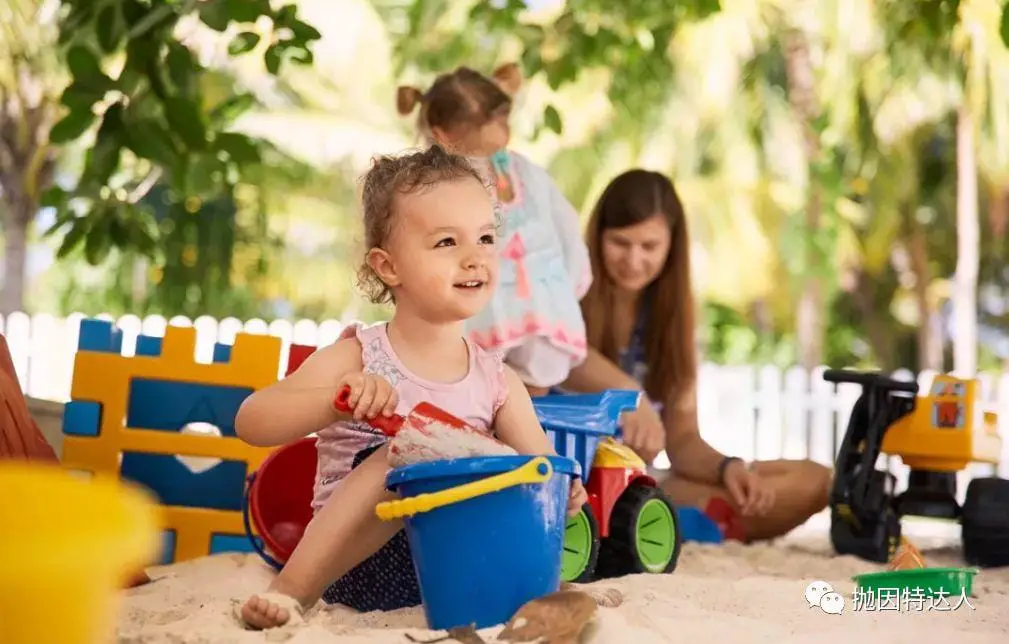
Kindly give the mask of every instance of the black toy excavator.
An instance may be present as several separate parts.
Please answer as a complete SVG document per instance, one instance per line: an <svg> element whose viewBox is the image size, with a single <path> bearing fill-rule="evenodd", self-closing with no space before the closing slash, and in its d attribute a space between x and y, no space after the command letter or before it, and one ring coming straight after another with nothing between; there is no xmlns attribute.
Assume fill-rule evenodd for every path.
<svg viewBox="0 0 1009 644"><path fill-rule="evenodd" d="M900 517L910 515L960 521L965 557L970 564L987 567L1009 565L1009 481L994 476L972 479L961 507L956 498L956 474L972 462L998 464L1002 454L1002 439L998 436L996 415L981 408L979 382L937 374L927 395L920 396L917 383L897 380L878 373L827 369L822 378L831 383L856 383L863 389L854 406L835 462L835 476L830 498L832 545L838 554L852 554L870 561L886 563L893 555L900 541ZM896 478L887 471L875 467L880 454L898 456L911 469L906 491L895 496Z"/></svg>

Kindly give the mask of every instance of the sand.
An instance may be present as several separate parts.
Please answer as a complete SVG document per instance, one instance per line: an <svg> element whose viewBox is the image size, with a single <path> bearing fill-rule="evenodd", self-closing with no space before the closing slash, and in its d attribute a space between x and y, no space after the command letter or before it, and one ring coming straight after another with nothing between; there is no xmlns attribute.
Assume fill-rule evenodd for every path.
<svg viewBox="0 0 1009 644"><path fill-rule="evenodd" d="M730 642L805 643L813 641L844 643L859 642L967 644L1009 642L1009 568L981 571L975 580L975 596L954 611L959 599L955 597L947 610L928 610L912 607L899 611L852 609L852 575L884 568L857 559L832 555L821 516L815 519L778 543L745 546L734 542L717 546L685 543L677 569L671 575L640 575L598 582L590 586L597 589L616 588L624 594L624 602L617 608L600 608L585 641L591 644L649 644L661 642ZM154 582L125 592L117 632L119 643L217 643L287 642L291 644L409 644L408 634L421 639L433 639L444 633L426 631L421 609L408 609L386 613L356 614L342 607L317 606L306 614L304 623L261 632L244 631L233 616L234 605L252 593L264 591L273 573L254 555L226 554L148 570ZM929 522L904 528L931 565L962 565L954 527ZM814 579L828 582L845 597L845 612L835 616L807 604L803 592ZM490 644L501 627L482 630L483 639Z"/></svg>
<svg viewBox="0 0 1009 644"><path fill-rule="evenodd" d="M393 468L417 463L443 459L466 458L476 456L497 456L516 455L517 451L489 435L478 430L463 430L438 421L426 421L412 419L390 440L389 463Z"/></svg>

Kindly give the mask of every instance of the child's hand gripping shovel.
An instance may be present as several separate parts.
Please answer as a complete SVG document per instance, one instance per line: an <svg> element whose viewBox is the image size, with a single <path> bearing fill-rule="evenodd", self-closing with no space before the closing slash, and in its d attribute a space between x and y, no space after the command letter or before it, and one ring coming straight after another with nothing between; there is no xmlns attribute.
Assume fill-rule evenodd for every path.
<svg viewBox="0 0 1009 644"><path fill-rule="evenodd" d="M395 414L388 416L380 415L365 421L391 438L390 451L402 464L432 460L493 455L512 455L516 453L513 449L457 417L430 403L422 402L417 405L405 416ZM334 401L334 408L345 413L353 413L349 400L351 389L345 385L338 393Z"/></svg>
<svg viewBox="0 0 1009 644"><path fill-rule="evenodd" d="M515 450L431 403L421 402L407 415L376 416L366 422L391 437L390 446L391 460L398 460L402 464L444 459L494 455L515 455ZM552 466L545 457L536 457L513 471L438 492L379 504L376 508L377 515L385 520L404 517L520 484L546 481L552 474ZM344 413L353 413L349 404L350 386L345 386L338 393L333 406Z"/></svg>
<svg viewBox="0 0 1009 644"><path fill-rule="evenodd" d="M380 415L366 421L370 425L390 437L395 437L406 421L406 417L394 414L388 416ZM333 407L338 411L349 414L353 414L353 409L350 405L349 400L351 393L351 388L348 384L341 388L333 402Z"/></svg>

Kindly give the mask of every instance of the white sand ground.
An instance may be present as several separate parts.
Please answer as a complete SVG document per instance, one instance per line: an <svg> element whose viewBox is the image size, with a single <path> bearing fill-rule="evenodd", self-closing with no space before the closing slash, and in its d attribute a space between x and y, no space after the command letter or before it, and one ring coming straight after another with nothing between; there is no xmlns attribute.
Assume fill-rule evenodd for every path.
<svg viewBox="0 0 1009 644"><path fill-rule="evenodd" d="M584 641L594 644L649 644L663 642L787 643L828 642L835 643L940 644L1009 643L1009 568L981 571L973 584L975 596L955 610L958 597L943 611L910 607L902 611L852 610L853 574L883 569L877 565L833 554L826 536L825 517L819 515L778 543L748 546L732 543L721 546L685 545L677 570L671 575L640 575L594 584L621 590L625 601L618 608L601 608ZM244 631L233 616L233 604L266 588L272 573L255 555L222 555L147 571L155 582L125 592L117 629L117 642L134 644L160 642L176 644L280 642L295 644L406 644L408 634L427 640L444 633L427 631L419 608L385 613L356 614L344 608L317 607L308 613L305 624L260 632ZM929 565L962 565L957 544L959 528L933 522L906 522L905 533L924 553ZM818 607L809 607L803 596L807 585L818 578L827 581L847 599L841 615L826 614ZM499 627L480 631L487 644L495 642Z"/></svg>

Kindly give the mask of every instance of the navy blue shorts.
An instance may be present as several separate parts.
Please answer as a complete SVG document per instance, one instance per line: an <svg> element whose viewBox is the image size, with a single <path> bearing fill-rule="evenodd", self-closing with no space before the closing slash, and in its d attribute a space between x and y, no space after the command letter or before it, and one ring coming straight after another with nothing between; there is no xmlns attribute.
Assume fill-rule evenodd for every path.
<svg viewBox="0 0 1009 644"><path fill-rule="evenodd" d="M327 588L323 594L323 600L329 604L342 604L360 612L387 611L420 605L421 601L419 587L405 530L400 530L380 549ZM364 450L355 455L351 469L356 467L382 445L377 445Z"/></svg>

